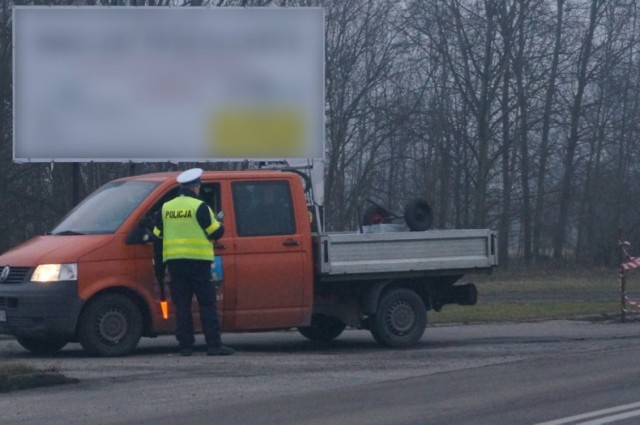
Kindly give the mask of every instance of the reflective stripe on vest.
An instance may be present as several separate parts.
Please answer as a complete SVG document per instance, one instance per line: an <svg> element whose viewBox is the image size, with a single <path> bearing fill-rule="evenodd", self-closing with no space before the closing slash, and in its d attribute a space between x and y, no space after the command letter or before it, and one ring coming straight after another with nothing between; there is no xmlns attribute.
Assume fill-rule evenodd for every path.
<svg viewBox="0 0 640 425"><path fill-rule="evenodd" d="M162 205L163 233L163 261L175 259L213 260L214 256L213 243L209 241L204 231L200 226L197 220L196 215L197 210L202 203L200 200L187 196L180 196ZM218 224L214 219L213 224Z"/></svg>

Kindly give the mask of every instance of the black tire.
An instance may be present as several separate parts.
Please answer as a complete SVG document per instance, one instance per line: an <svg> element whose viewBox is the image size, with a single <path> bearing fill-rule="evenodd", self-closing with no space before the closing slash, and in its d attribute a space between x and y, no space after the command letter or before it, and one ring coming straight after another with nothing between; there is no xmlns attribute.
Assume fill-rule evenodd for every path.
<svg viewBox="0 0 640 425"><path fill-rule="evenodd" d="M371 317L369 322L370 330L375 340L380 344L385 346L399 348L412 346L419 341L425 330L427 322L427 315L425 306L421 298L413 291L406 289L398 288L386 292L380 299L376 313Z"/></svg>
<svg viewBox="0 0 640 425"><path fill-rule="evenodd" d="M92 300L82 313L79 324L78 332L81 345L88 354L96 356L109 357L123 356L131 353L137 345L142 335L143 329L142 316L140 310L133 300L121 294L107 294Z"/></svg>
<svg viewBox="0 0 640 425"><path fill-rule="evenodd" d="M415 231L426 231L431 227L433 219L433 213L431 208L427 201L423 199L414 199L406 205L404 214L406 223L410 230Z"/></svg>
<svg viewBox="0 0 640 425"><path fill-rule="evenodd" d="M16 336L16 340L21 346L34 354L39 355L53 354L59 351L67 344L67 340L57 336Z"/></svg>
<svg viewBox="0 0 640 425"><path fill-rule="evenodd" d="M323 342L328 342L333 340L339 336L344 330L347 325L338 319L320 314L313 314L312 317L311 325L307 327L299 327L298 330L304 337L312 341Z"/></svg>

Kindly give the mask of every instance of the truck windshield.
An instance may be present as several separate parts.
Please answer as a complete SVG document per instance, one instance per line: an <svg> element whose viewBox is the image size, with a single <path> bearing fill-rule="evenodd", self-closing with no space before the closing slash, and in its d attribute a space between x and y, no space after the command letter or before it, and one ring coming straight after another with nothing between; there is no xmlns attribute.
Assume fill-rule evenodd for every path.
<svg viewBox="0 0 640 425"><path fill-rule="evenodd" d="M159 182L141 181L122 181L118 182L109 182L94 192L73 209L51 232L52 235L106 234L114 233L131 213L154 188L158 186Z"/></svg>

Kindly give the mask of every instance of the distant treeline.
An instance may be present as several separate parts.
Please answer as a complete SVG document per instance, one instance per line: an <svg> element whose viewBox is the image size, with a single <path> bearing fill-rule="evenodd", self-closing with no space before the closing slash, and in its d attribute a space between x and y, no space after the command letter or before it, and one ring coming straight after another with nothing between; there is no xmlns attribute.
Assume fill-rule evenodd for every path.
<svg viewBox="0 0 640 425"><path fill-rule="evenodd" d="M406 202L417 197L426 198L434 210L434 228L490 227L498 230L502 266L515 261L530 264L544 262L613 265L619 261L616 245L619 228L632 244L640 244L640 185L636 184L640 175L640 6L633 0L229 0L124 0L116 1L34 1L15 4L142 6L209 6L324 7L326 15L326 143L325 198L326 222L332 230L356 229L369 199L400 215ZM183 168L192 164L28 164L12 164L12 71L11 6L3 1L0 7L0 213L0 251L51 228L80 198L112 178L134 173ZM205 164L205 168L238 166Z"/></svg>

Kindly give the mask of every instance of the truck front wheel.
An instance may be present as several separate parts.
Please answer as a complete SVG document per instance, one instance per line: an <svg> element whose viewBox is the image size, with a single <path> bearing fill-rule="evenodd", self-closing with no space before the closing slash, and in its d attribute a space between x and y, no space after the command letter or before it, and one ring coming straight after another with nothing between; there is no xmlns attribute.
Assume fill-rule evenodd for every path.
<svg viewBox="0 0 640 425"><path fill-rule="evenodd" d="M39 336L35 337L29 336L16 336L17 342L23 347L29 351L37 355L43 355L56 353L67 344L67 340L56 336Z"/></svg>
<svg viewBox="0 0 640 425"><path fill-rule="evenodd" d="M78 331L80 343L86 352L91 355L109 357L123 356L131 353L137 345L141 337L143 330L142 316L139 307L129 298L120 294L107 294L99 297L90 302L81 316Z"/></svg>
<svg viewBox="0 0 640 425"><path fill-rule="evenodd" d="M332 317L319 314L313 314L310 326L306 327L299 327L298 330L304 337L312 341L328 342L338 337L342 333L346 326L342 321Z"/></svg>
<svg viewBox="0 0 640 425"><path fill-rule="evenodd" d="M425 306L421 298L414 292L408 289L398 288L386 292L380 299L376 313L369 320L370 330L375 340L381 345L399 348L414 345L422 336L425 330L427 322L427 315Z"/></svg>

